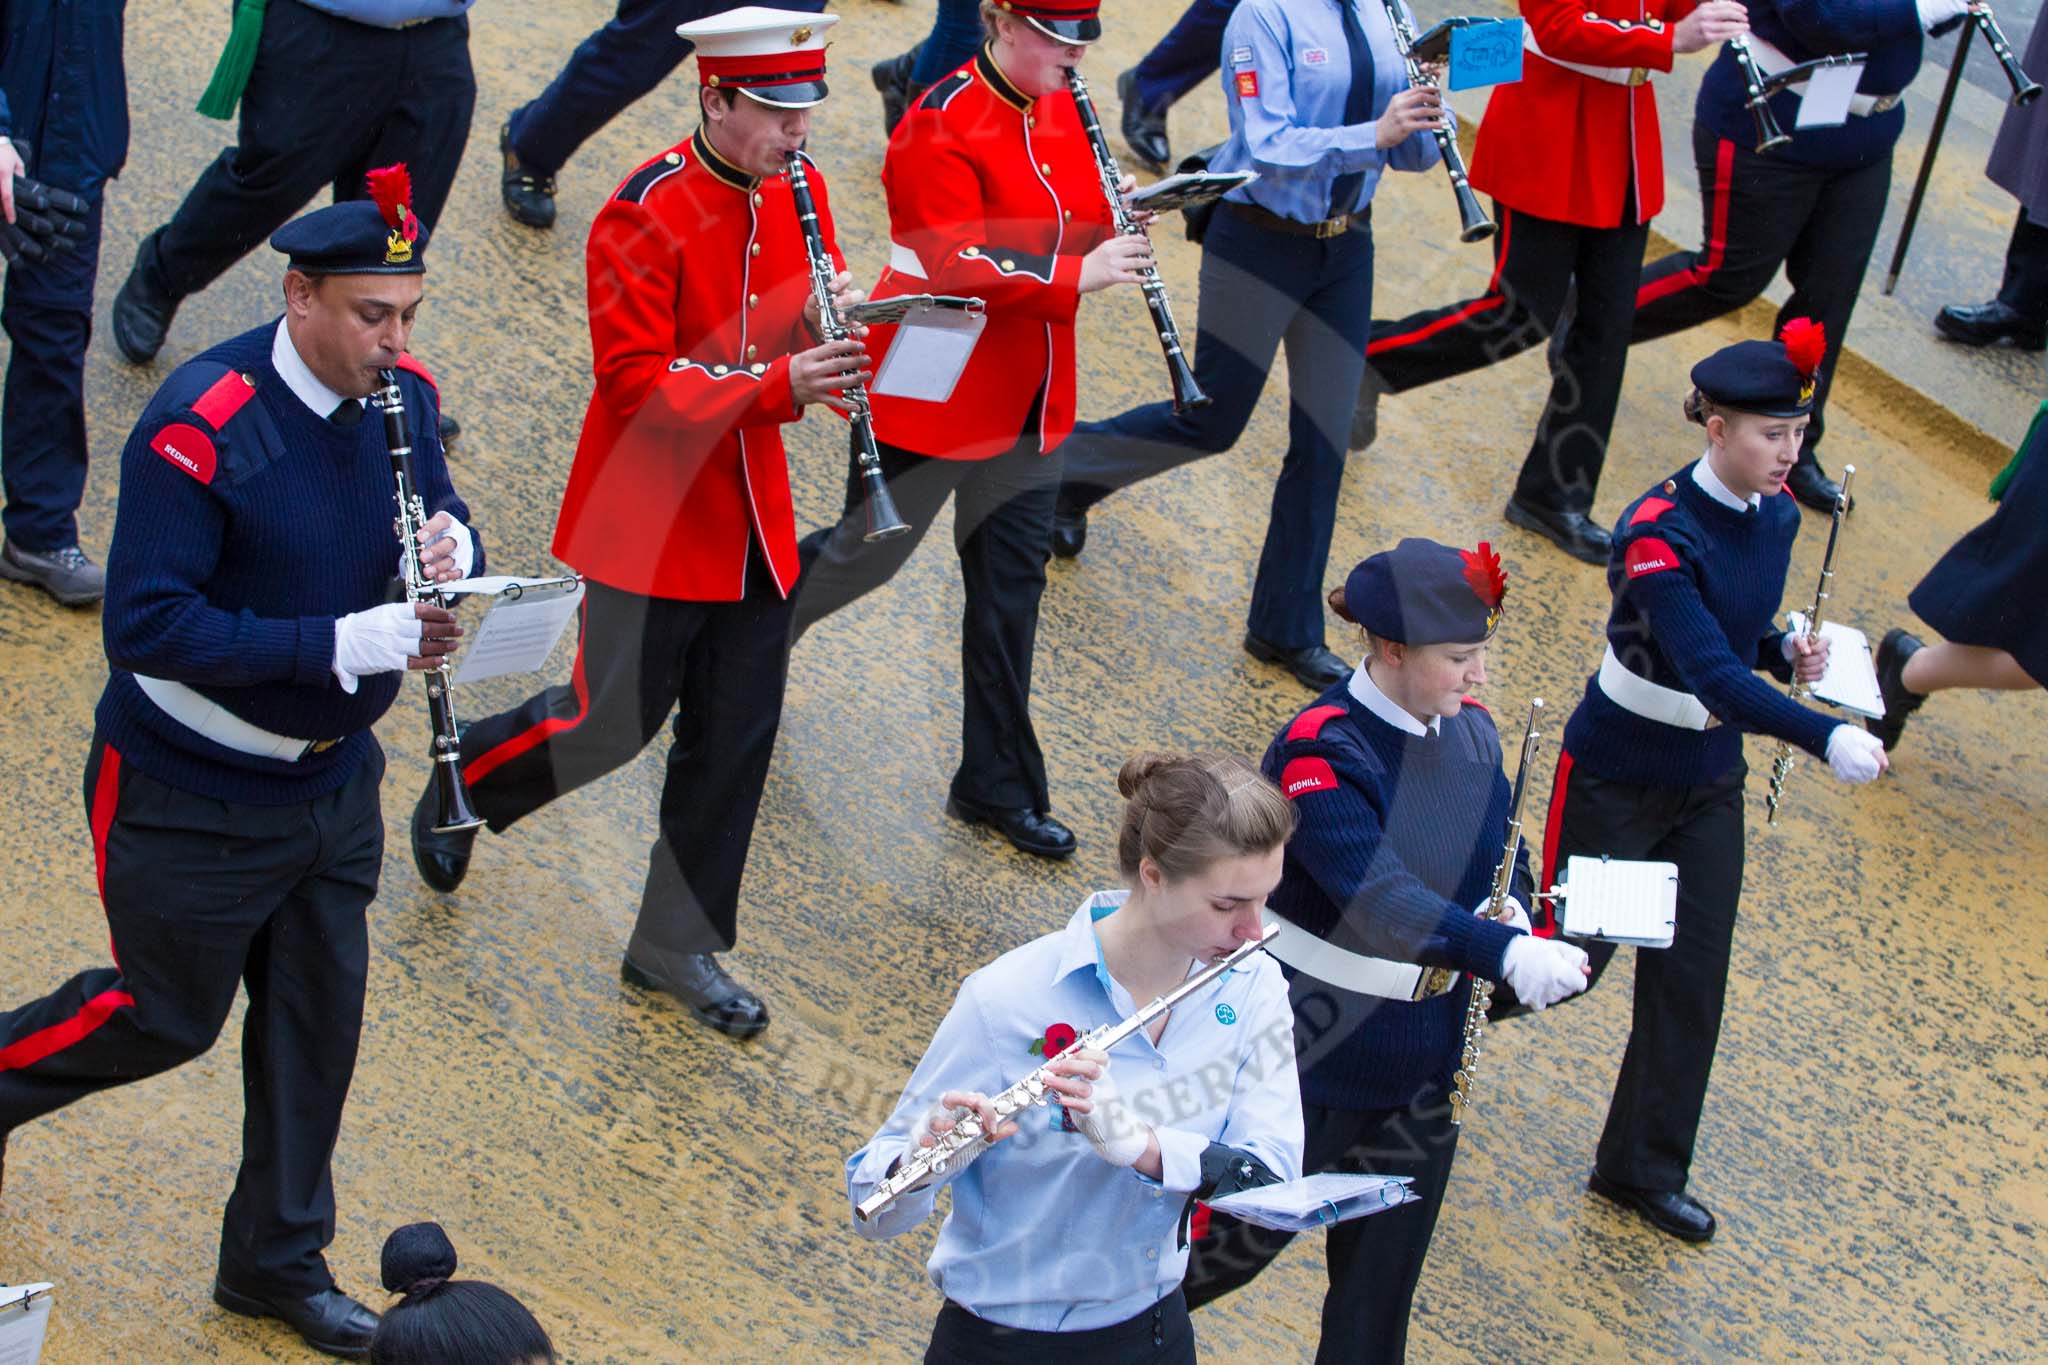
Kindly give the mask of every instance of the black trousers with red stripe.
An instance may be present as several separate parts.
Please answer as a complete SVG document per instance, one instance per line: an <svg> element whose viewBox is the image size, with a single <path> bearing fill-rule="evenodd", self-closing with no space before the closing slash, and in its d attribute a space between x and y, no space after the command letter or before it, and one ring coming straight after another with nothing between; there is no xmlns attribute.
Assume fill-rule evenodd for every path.
<svg viewBox="0 0 2048 1365"><path fill-rule="evenodd" d="M544 689L514 709L474 722L463 736L464 771L475 808L495 833L634 758L674 715L656 839L627 955L644 969L661 976L660 955L724 951L735 944L737 907L751 837L779 723L785 678L790 608L757 548L752 548L741 601L709 602L646 597L591 582L582 609L579 650L569 683Z"/></svg>
<svg viewBox="0 0 2048 1365"><path fill-rule="evenodd" d="M1760 295L1783 265L1792 292L1777 314L1778 328L1793 317L1813 318L1824 325L1827 345L1804 451L1815 452L1823 435L1825 398L1876 240L1889 190L1892 164L1888 155L1869 165L1844 169L1809 166L1758 153L1742 142L1720 138L1696 122L1692 141L1701 184L1704 242L1700 250L1670 254L1643 268L1630 343L1666 336L1730 312Z"/></svg>
<svg viewBox="0 0 2048 1365"><path fill-rule="evenodd" d="M1495 270L1483 295L1395 321L1373 320L1361 402L1372 401L1373 391L1399 393L1496 363L1544 342L1558 324L1571 288L1576 287L1577 318L1553 368L1547 399L1514 490L1518 501L1553 510L1588 512L1592 508L1622 385L1635 294L1648 225L1634 222L1633 196L1625 202L1621 227L1587 227L1516 211L1496 202Z"/></svg>
<svg viewBox="0 0 2048 1365"><path fill-rule="evenodd" d="M1679 871L1676 935L1669 949L1637 949L1632 1026L1594 1165L1611 1181L1644 1190L1681 1191L1687 1184L1720 1029L1744 864L1744 786L1747 770L1743 764L1713 783L1692 787L1646 787L1574 771L1569 753L1560 758L1545 838L1547 885L1554 885L1572 855L1673 862ZM1613 943L1586 941L1596 983L1617 949Z"/></svg>
<svg viewBox="0 0 2048 1365"><path fill-rule="evenodd" d="M336 1227L330 1163L357 1054L367 969L366 908L375 895L382 861L381 751L335 792L303 804L273 807L229 803L175 790L137 771L96 736L84 786L116 966L86 971L40 1000L0 1014L0 1134L99 1090L161 1073L208 1051L245 986L243 1159L223 1220L218 1268L229 1284L254 1291L306 1296L334 1284L322 1254Z"/></svg>

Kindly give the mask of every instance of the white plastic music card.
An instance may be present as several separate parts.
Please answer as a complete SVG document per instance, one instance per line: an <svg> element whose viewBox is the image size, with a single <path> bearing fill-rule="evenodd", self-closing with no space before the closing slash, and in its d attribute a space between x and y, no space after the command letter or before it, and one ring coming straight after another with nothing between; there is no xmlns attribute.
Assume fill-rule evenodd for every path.
<svg viewBox="0 0 2048 1365"><path fill-rule="evenodd" d="M1840 126L1848 119L1851 101L1864 70L1864 63L1858 62L1841 65L1827 66L1815 71L1807 80L1795 120L1795 128L1802 129Z"/></svg>
<svg viewBox="0 0 2048 1365"><path fill-rule="evenodd" d="M877 395L943 403L950 397L981 336L986 323L985 312L935 308L915 311L901 322L869 388Z"/></svg>
<svg viewBox="0 0 2048 1365"><path fill-rule="evenodd" d="M1820 633L1830 646L1828 667L1821 680L1811 688L1811 696L1861 716L1880 720L1885 712L1873 655L1866 635L1859 629L1832 621L1823 621ZM1801 630L1804 624L1802 613L1791 613L1792 629Z"/></svg>
<svg viewBox="0 0 2048 1365"><path fill-rule="evenodd" d="M47 1330L52 1303L49 1282L0 1287L0 1365L35 1365L40 1358Z"/></svg>
<svg viewBox="0 0 2048 1365"><path fill-rule="evenodd" d="M1207 1201L1212 1209L1261 1227L1290 1232L1304 1231L1374 1214L1417 1199L1408 1187L1414 1177L1324 1172L1291 1181L1262 1186Z"/></svg>
<svg viewBox="0 0 2048 1365"><path fill-rule="evenodd" d="M1678 875L1675 863L1574 856L1568 859L1562 931L1569 937L1598 939L1641 947L1668 948L1675 938Z"/></svg>
<svg viewBox="0 0 2048 1365"><path fill-rule="evenodd" d="M512 673L530 672L543 667L584 596L584 585L576 578L544 580L516 580L496 590L497 595L476 630L454 674L453 683L460 685Z"/></svg>

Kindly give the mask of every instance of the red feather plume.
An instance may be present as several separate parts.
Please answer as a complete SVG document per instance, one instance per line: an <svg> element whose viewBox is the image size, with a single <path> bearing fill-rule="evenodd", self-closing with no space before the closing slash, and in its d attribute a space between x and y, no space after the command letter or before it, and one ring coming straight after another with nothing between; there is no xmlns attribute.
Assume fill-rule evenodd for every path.
<svg viewBox="0 0 2048 1365"><path fill-rule="evenodd" d="M1459 554L1464 563L1463 576L1483 605L1490 611L1499 609L1504 599L1507 583L1499 555L1491 550L1490 542L1480 542L1475 551L1460 550Z"/></svg>
<svg viewBox="0 0 2048 1365"><path fill-rule="evenodd" d="M418 232L411 210L412 189L408 170L404 162L370 170L366 177L368 191L388 226L401 230L406 240L411 241Z"/></svg>
<svg viewBox="0 0 2048 1365"><path fill-rule="evenodd" d="M1791 362L1806 378L1813 379L1824 356L1827 343L1824 327L1819 321L1803 318L1788 320L1780 334L1780 339Z"/></svg>

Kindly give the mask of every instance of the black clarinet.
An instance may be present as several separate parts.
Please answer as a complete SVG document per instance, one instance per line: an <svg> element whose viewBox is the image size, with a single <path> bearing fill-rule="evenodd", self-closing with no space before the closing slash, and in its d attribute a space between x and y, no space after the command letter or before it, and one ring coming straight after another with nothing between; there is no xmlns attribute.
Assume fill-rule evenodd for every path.
<svg viewBox="0 0 2048 1365"><path fill-rule="evenodd" d="M1728 40L1727 45L1740 72L1745 86L1745 102L1754 122L1757 138L1755 150L1760 155L1791 142L1791 136L1783 131L1768 103L1771 92L1745 36L1738 35Z"/></svg>
<svg viewBox="0 0 2048 1365"><path fill-rule="evenodd" d="M1968 13L1970 18L1982 32L2012 89L2011 104L2018 106L2027 105L2040 95L2043 87L2029 76L2014 55L1994 14L1988 6L1973 6Z"/></svg>
<svg viewBox="0 0 2048 1365"><path fill-rule="evenodd" d="M1446 125L1432 130L1451 183L1461 222L1460 242L1472 243L1491 238L1498 226L1486 213L1470 185L1465 165L1453 131ZM1426 79L1419 64L1411 54L1416 34L1397 0L1381 0L1401 55L1410 85L1417 88L1433 87L1434 83Z"/></svg>
<svg viewBox="0 0 2048 1365"><path fill-rule="evenodd" d="M380 389L372 398L382 412L398 507L397 532L402 547L403 583L407 602L447 606L446 602L425 573L419 533L428 520L415 472L404 403L395 369L379 370ZM444 833L476 828L485 822L473 809L460 766L460 742L450 696L451 683L448 656L442 656L435 668L425 671L432 737L432 756L436 799L434 833Z"/></svg>
<svg viewBox="0 0 2048 1365"><path fill-rule="evenodd" d="M1155 266L1147 266L1142 274L1141 288L1168 367L1175 411L1180 412L1207 406L1212 400L1200 387L1186 358L1163 282ZM1068 85L1091 145L1118 235L1133 235L1141 232L1121 193L1122 174L1105 137L1085 81L1076 68L1067 68Z"/></svg>
<svg viewBox="0 0 2048 1365"><path fill-rule="evenodd" d="M911 528L899 515L885 480L874 435L871 410L865 385L850 382L841 392L848 407L855 453L864 494L865 524L864 541L873 542L905 535ZM833 301L833 284L837 271L824 243L801 152L790 152L786 158L791 193L804 238L823 341L834 342L846 339L850 334Z"/></svg>

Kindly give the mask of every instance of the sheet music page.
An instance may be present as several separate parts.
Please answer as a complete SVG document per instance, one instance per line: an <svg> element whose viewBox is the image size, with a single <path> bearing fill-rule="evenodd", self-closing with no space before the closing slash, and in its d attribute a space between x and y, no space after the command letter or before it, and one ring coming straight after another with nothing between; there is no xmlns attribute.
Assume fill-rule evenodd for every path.
<svg viewBox="0 0 2048 1365"><path fill-rule="evenodd" d="M543 666L583 598L585 587L580 583L571 591L530 595L515 599L500 597L493 604L478 627L455 672L453 682L460 685L511 673L530 672Z"/></svg>
<svg viewBox="0 0 2048 1365"><path fill-rule="evenodd" d="M1264 1186L1208 1201L1210 1207L1255 1225L1286 1231L1295 1231L1376 1213L1415 1199L1408 1187L1413 1178L1324 1172L1296 1180Z"/></svg>
<svg viewBox="0 0 2048 1365"><path fill-rule="evenodd" d="M46 1334L52 1302L49 1293L52 1286L46 1282L26 1285L0 1286L0 1365L36 1365L40 1357ZM23 1298L33 1295L26 1310L18 1306Z"/></svg>
<svg viewBox="0 0 2048 1365"><path fill-rule="evenodd" d="M1841 126L1847 120L1851 101L1864 70L1864 63L1824 67L1814 73L1805 84L1795 121L1795 129Z"/></svg>
<svg viewBox="0 0 2048 1365"><path fill-rule="evenodd" d="M1668 946L1674 939L1678 880L1677 866L1669 862L1627 861L1575 856L1568 860L1563 931L1569 936L1601 939L1650 946Z"/></svg>
<svg viewBox="0 0 2048 1365"><path fill-rule="evenodd" d="M971 356L986 323L986 313L927 308L907 317L900 325L869 389L875 394L934 402L946 402Z"/></svg>

